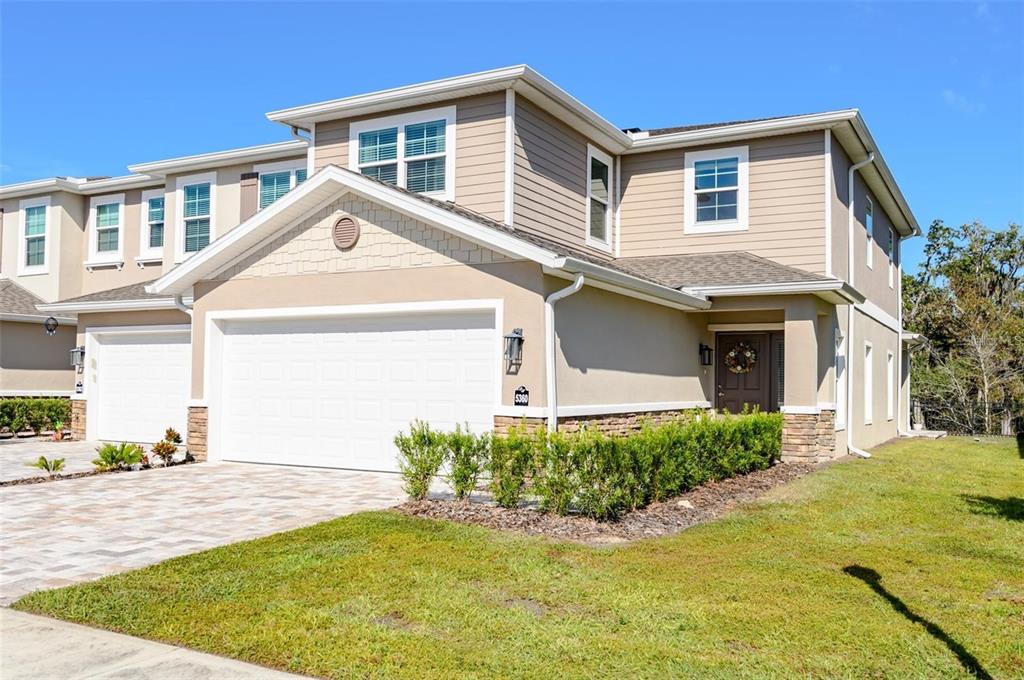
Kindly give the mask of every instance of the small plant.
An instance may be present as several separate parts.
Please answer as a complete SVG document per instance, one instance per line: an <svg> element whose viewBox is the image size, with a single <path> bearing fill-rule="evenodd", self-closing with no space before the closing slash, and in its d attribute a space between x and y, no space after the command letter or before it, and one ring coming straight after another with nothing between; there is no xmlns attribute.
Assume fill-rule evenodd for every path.
<svg viewBox="0 0 1024 680"><path fill-rule="evenodd" d="M65 468L65 458L60 458L48 459L44 456L40 456L38 460L28 464L28 466L42 470L48 473L51 478Z"/></svg>
<svg viewBox="0 0 1024 680"><path fill-rule="evenodd" d="M534 466L535 451L539 442L543 442L544 431L532 435L519 428L514 428L504 437L495 437L492 441L489 468L491 479L490 490L495 501L500 507L515 508L522 498L528 476Z"/></svg>
<svg viewBox="0 0 1024 680"><path fill-rule="evenodd" d="M153 445L151 452L161 460L164 466L172 465L174 456L177 452L177 446L169 440L162 440Z"/></svg>
<svg viewBox="0 0 1024 680"><path fill-rule="evenodd" d="M53 441L62 441L64 437L64 422L60 420L53 421Z"/></svg>
<svg viewBox="0 0 1024 680"><path fill-rule="evenodd" d="M446 436L445 441L450 472L449 480L457 500L467 499L476 488L479 477L486 467L490 445L490 438L488 434L476 435L469 431L468 424L465 431L457 424L455 431Z"/></svg>
<svg viewBox="0 0 1024 680"><path fill-rule="evenodd" d="M142 447L136 444L124 442L119 444L107 443L97 447L97 458L92 461L94 466L100 471L107 471L121 469L128 469L135 465L140 464L144 457L144 451Z"/></svg>
<svg viewBox="0 0 1024 680"><path fill-rule="evenodd" d="M421 500L427 497L431 480L438 472L444 460L445 448L445 434L432 431L427 423L417 420L412 423L409 435L400 432L395 438L394 442L399 451L399 466L404 481L403 490L414 500Z"/></svg>
<svg viewBox="0 0 1024 680"><path fill-rule="evenodd" d="M174 428L170 427L165 430L164 441L177 445L182 443L182 437Z"/></svg>

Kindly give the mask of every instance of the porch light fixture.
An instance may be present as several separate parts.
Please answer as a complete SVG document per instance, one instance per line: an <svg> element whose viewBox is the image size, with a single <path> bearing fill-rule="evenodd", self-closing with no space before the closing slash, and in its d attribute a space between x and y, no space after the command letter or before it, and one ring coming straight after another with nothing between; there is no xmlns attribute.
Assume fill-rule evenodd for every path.
<svg viewBox="0 0 1024 680"><path fill-rule="evenodd" d="M506 371L513 372L521 366L522 360L522 350L524 342L524 337L522 328L514 328L511 333L504 335L504 355L506 363Z"/></svg>
<svg viewBox="0 0 1024 680"><path fill-rule="evenodd" d="M699 347L699 352L701 365L706 366L712 365L713 361L713 351L711 347L700 342Z"/></svg>
<svg viewBox="0 0 1024 680"><path fill-rule="evenodd" d="M45 320L43 324L45 331L48 336L54 336L59 325L57 319L51 316Z"/></svg>
<svg viewBox="0 0 1024 680"><path fill-rule="evenodd" d="M84 366L85 352L85 346L79 346L70 350L70 364L74 367L80 369Z"/></svg>

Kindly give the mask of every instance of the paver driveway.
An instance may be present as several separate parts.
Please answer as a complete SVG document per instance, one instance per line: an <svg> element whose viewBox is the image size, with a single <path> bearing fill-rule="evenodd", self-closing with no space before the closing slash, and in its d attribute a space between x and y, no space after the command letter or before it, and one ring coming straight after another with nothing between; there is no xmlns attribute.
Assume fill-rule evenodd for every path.
<svg viewBox="0 0 1024 680"><path fill-rule="evenodd" d="M354 512L390 507L402 500L399 476L394 474L230 463L207 463L0 488L0 604L8 604L28 592L81 582L218 546L303 526Z"/></svg>

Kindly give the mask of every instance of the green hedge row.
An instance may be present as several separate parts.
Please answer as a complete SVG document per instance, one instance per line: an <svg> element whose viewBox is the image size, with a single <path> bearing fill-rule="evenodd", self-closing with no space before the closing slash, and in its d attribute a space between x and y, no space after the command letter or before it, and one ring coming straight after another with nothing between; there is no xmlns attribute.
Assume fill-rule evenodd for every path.
<svg viewBox="0 0 1024 680"><path fill-rule="evenodd" d="M527 497L535 498L543 511L564 514L576 512L595 519L612 520L624 513L672 497L701 484L769 467L781 454L782 416L776 413L759 413L708 417L699 411L667 424L643 426L638 432L624 436L609 436L591 430L572 433L528 432L521 427L504 436L474 435L459 428L453 433L433 432L426 423L414 422L409 435L399 434L395 439L407 493L415 499L425 498L432 477L444 471L458 498L467 498L481 476L489 477L488 491L499 506L514 507Z"/></svg>
<svg viewBox="0 0 1024 680"><path fill-rule="evenodd" d="M70 428L71 412L68 398L23 397L0 398L0 431L8 430L15 433L31 430L37 434L44 430L56 429L58 425L65 430Z"/></svg>

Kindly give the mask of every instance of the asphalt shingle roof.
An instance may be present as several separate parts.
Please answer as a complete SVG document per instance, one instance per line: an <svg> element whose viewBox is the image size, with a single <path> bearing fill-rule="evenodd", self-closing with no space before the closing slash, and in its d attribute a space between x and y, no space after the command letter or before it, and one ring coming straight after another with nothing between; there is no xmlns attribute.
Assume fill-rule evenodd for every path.
<svg viewBox="0 0 1024 680"><path fill-rule="evenodd" d="M794 114L783 116L775 116L741 120L717 122L701 124L695 124L671 127L650 129L645 131L651 136L655 136L681 132L730 126L735 125L773 120L777 120L794 117L803 114Z"/></svg>
<svg viewBox="0 0 1024 680"><path fill-rule="evenodd" d="M33 315L38 316L44 314L36 308L36 304L43 304L43 300L11 280L5 278L0 280L0 312L10 314Z"/></svg>
<svg viewBox="0 0 1024 680"><path fill-rule="evenodd" d="M636 275L641 275L673 288L696 288L707 286L826 281L825 277L781 264L747 252L738 251L716 253L626 258L615 260L618 266Z"/></svg>
<svg viewBox="0 0 1024 680"><path fill-rule="evenodd" d="M137 300L147 300L170 299L172 296L162 295L151 295L145 291L145 286L149 285L153 280L143 282L93 293L59 301L63 303L92 302Z"/></svg>

